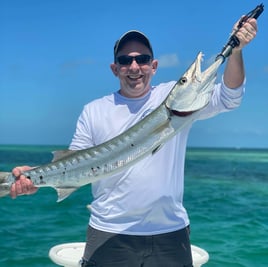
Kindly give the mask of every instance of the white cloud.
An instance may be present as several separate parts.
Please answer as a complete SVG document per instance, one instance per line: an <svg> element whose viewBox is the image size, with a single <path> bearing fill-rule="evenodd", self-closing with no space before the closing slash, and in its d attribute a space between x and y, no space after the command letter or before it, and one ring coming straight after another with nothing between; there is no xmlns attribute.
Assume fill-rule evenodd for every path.
<svg viewBox="0 0 268 267"><path fill-rule="evenodd" d="M61 67L61 68L65 70L70 69L76 69L81 66L85 65L89 65L92 64L92 60L91 60L87 58L83 59L80 59L67 61L62 64Z"/></svg>
<svg viewBox="0 0 268 267"><path fill-rule="evenodd" d="M176 54L175 53L173 54L166 54L159 57L158 56L159 67L164 68L172 67L180 65L179 64L179 60Z"/></svg>

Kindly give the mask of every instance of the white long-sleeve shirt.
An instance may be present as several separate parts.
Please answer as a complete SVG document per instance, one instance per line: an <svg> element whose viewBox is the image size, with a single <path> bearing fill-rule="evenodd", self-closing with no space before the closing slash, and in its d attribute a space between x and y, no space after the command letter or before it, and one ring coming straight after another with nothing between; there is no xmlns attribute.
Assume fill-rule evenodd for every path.
<svg viewBox="0 0 268 267"><path fill-rule="evenodd" d="M138 235L148 235L165 233L181 229L189 225L189 219L183 204L184 180L184 166L186 147L188 135L191 126L185 128L169 141L156 153L147 157L128 169L117 174L99 181L92 184L92 192L94 199L91 205L90 225L97 229L108 232ZM73 150L83 149L100 144L120 134L136 123L162 103L172 88L175 82L168 82L154 87L144 96L140 98L126 98L117 92L93 101L85 106L78 120L76 131L69 148ZM214 116L219 113L231 110L239 106L244 92L244 83L240 88L234 89L228 88L222 83L216 85L209 105L199 113L198 119L204 119Z"/></svg>

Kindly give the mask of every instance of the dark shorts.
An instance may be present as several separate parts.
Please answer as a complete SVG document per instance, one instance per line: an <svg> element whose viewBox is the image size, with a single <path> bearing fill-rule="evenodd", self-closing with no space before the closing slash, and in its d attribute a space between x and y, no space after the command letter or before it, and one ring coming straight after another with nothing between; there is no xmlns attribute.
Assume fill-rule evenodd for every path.
<svg viewBox="0 0 268 267"><path fill-rule="evenodd" d="M89 226L87 233L87 238L86 247L84 253L82 267L162 267L192 267L192 259L189 235L189 227L174 232L148 236L140 236L109 233L97 230Z"/></svg>

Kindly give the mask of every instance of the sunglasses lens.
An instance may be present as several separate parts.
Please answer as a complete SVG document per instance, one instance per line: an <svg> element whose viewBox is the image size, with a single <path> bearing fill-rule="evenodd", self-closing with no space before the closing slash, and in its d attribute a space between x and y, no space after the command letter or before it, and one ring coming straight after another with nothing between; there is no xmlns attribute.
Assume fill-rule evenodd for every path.
<svg viewBox="0 0 268 267"><path fill-rule="evenodd" d="M136 56L135 59L138 65L139 64L146 64L150 62L151 58L151 56L147 55L138 55L140 56Z"/></svg>
<svg viewBox="0 0 268 267"><path fill-rule="evenodd" d="M134 57L126 55L122 55L122 56L117 57L116 61L121 65L131 65L134 59L137 63L138 64L146 64L150 62L151 58L151 56L149 55L142 55L134 56Z"/></svg>
<svg viewBox="0 0 268 267"><path fill-rule="evenodd" d="M117 57L117 62L121 65L130 65L132 63L133 59L133 57L125 55Z"/></svg>

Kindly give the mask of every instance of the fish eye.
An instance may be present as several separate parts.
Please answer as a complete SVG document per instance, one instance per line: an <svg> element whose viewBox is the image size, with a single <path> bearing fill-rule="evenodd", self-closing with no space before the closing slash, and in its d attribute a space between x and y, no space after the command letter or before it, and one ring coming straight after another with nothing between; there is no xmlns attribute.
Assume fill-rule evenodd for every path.
<svg viewBox="0 0 268 267"><path fill-rule="evenodd" d="M181 84L181 85L187 82L187 77L181 77L179 80L179 84Z"/></svg>

